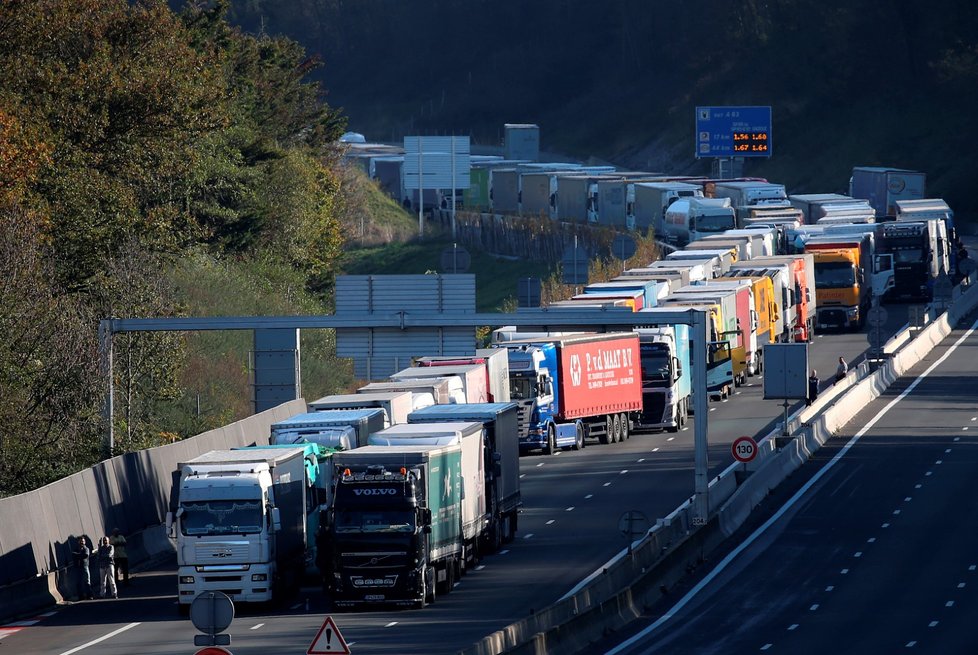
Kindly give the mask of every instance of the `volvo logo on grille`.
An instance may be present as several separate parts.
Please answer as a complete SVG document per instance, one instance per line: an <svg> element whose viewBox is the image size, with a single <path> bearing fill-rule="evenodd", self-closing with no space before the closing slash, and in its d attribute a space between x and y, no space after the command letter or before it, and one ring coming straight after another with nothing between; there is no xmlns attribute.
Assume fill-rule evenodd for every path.
<svg viewBox="0 0 978 655"><path fill-rule="evenodd" d="M211 554L213 557L224 558L233 556L231 550L220 550L222 551L217 551Z"/></svg>
<svg viewBox="0 0 978 655"><path fill-rule="evenodd" d="M381 488L379 489L355 489L354 491L355 495L365 495L363 496L372 495L396 495L398 490L391 488Z"/></svg>

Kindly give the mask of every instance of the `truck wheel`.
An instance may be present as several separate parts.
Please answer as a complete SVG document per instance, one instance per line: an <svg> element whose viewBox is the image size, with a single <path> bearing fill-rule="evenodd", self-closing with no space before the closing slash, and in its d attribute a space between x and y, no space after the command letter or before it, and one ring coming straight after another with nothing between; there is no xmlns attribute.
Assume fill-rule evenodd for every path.
<svg viewBox="0 0 978 655"><path fill-rule="evenodd" d="M547 432L547 443L544 449L544 454L549 455L553 455L556 450L556 446L555 429L553 426L549 426Z"/></svg>
<svg viewBox="0 0 978 655"><path fill-rule="evenodd" d="M613 443L622 441L621 420L620 415L616 414L613 417L613 431L611 440Z"/></svg>
<svg viewBox="0 0 978 655"><path fill-rule="evenodd" d="M575 443L573 447L574 450L580 450L584 448L584 432L582 424L578 423L576 427L576 434Z"/></svg>
<svg viewBox="0 0 978 655"><path fill-rule="evenodd" d="M623 413L621 416L621 429L622 439L625 440L629 439L631 435L631 428L630 421L628 415Z"/></svg>

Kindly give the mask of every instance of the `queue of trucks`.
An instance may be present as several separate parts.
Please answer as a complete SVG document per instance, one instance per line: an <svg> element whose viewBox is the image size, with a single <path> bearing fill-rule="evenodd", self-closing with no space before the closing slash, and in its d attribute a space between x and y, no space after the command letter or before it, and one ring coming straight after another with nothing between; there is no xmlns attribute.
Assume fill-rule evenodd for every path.
<svg viewBox="0 0 978 655"><path fill-rule="evenodd" d="M714 186L708 199L682 188L648 187L638 195L656 204L676 194L669 206L660 208L664 236L687 247L604 282L588 285L570 300L550 304L548 310L590 307L641 314L634 330L608 333L493 331L491 346L466 356L421 357L386 380L367 383L354 393L328 396L309 403L308 411L277 423L251 447L213 451L180 463L175 471L166 530L176 542L178 605L184 613L200 592L221 591L240 603L278 600L311 574L318 577L332 602L349 608L385 604L422 607L451 590L459 576L516 536L520 507L519 458L522 453L622 442L638 429L680 431L693 413L692 369L696 357L705 357L709 398L723 399L764 368L764 347L771 342L811 341L817 329L861 329L873 302L881 298L928 298L940 277L952 272L953 213L940 200L896 200L897 220L877 222L858 201L838 194L785 195L783 186L744 180ZM707 315L707 343L696 344L687 325L674 323L675 308L698 308Z"/></svg>

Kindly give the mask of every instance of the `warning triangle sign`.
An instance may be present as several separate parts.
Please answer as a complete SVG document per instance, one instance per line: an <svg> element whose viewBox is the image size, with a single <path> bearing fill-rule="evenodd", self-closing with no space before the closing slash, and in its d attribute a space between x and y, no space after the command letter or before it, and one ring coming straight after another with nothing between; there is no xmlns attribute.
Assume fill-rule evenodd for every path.
<svg viewBox="0 0 978 655"><path fill-rule="evenodd" d="M341 634L331 616L327 616L312 643L307 651L307 655L350 655L351 651Z"/></svg>

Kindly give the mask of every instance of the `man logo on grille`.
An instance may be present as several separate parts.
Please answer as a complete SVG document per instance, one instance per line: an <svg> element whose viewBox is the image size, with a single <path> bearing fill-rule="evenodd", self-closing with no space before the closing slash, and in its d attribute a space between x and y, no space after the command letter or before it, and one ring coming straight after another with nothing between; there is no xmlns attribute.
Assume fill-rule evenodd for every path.
<svg viewBox="0 0 978 655"><path fill-rule="evenodd" d="M574 386L579 386L581 382L581 377L582 371L580 357L576 354L571 356L570 365L570 372L572 384Z"/></svg>

